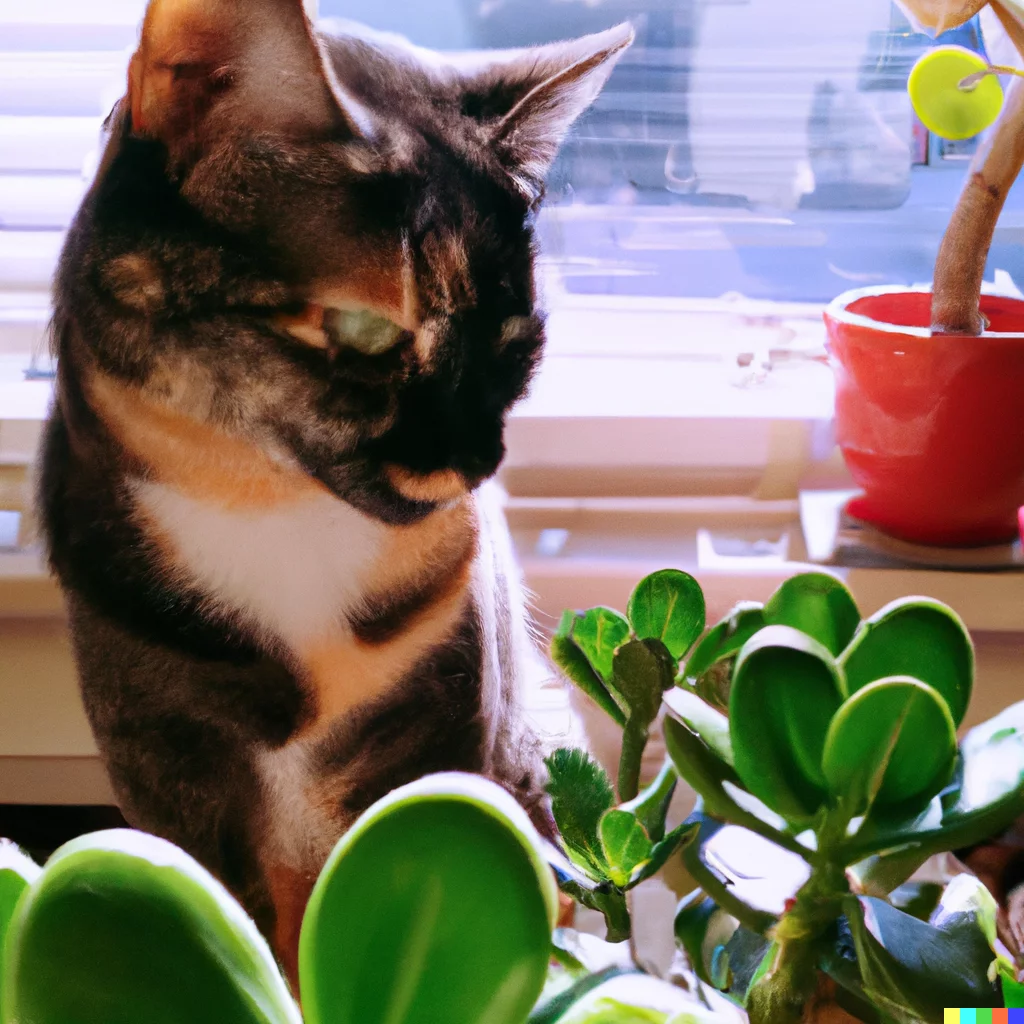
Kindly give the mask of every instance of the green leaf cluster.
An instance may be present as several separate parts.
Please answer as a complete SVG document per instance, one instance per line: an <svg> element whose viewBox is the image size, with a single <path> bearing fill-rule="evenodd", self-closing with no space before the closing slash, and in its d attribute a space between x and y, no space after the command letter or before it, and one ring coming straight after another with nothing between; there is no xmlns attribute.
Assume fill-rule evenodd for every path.
<svg viewBox="0 0 1024 1024"><path fill-rule="evenodd" d="M690 578L672 571L641 582L625 617L607 608L566 614L552 650L565 672L624 728L624 761L637 759L627 739L637 694L651 695L661 677L637 662L615 659L633 643L671 638L675 684L663 692L663 729L670 760L664 771L684 779L699 795L682 855L699 889L679 906L675 935L698 978L744 1006L754 1024L794 1021L828 974L846 1011L865 1021L941 1020L941 1006L999 1006L1021 998L1013 969L997 951L992 899L979 884L958 877L948 888L907 881L930 855L977 844L1004 831L1024 810L1024 702L956 739L971 697L975 656L968 632L953 610L929 598L902 598L864 619L844 582L826 573L805 573L786 581L765 604L744 602L707 630L700 629L705 607ZM617 849L642 858L652 838L635 823L617 819L607 778L593 834L600 845L603 815L616 816ZM592 875L612 881L615 866L604 850L604 860L586 865ZM578 627L601 620L602 629L582 627L581 637L602 636L603 648L575 638ZM638 714L649 733L657 718L646 705ZM685 626L669 629L669 606ZM569 856L583 863L567 837ZM636 593L658 595L638 603Z"/></svg>
<svg viewBox="0 0 1024 1024"><path fill-rule="evenodd" d="M159 838L127 830L101 831L66 844L41 869L8 845L0 849L0 1019L6 1024L268 1024L433 1024L440 1019L455 1024L524 1024L545 984L558 894L538 838L523 811L497 785L473 776L445 773L399 789L367 811L334 850L317 883L304 918L300 946L302 1014L264 939L233 897L186 853Z"/></svg>

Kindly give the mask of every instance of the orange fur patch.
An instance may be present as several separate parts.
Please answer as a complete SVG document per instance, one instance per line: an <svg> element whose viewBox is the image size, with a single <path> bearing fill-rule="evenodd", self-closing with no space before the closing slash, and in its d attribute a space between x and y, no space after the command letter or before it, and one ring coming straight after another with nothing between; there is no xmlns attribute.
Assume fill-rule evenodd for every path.
<svg viewBox="0 0 1024 1024"><path fill-rule="evenodd" d="M467 570L452 588L415 618L412 624L387 644L373 645L350 639L337 640L312 647L302 658L310 681L319 698L316 723L310 728L316 731L356 707L385 693L415 668L422 658L448 638L459 623L468 601L468 565Z"/></svg>
<svg viewBox="0 0 1024 1024"><path fill-rule="evenodd" d="M90 390L94 408L121 443L148 468L156 479L191 497L215 503L227 509L264 509L300 499L322 489L322 485L300 470L277 462L253 444L209 425L201 423L128 387L97 374L91 381Z"/></svg>
<svg viewBox="0 0 1024 1024"><path fill-rule="evenodd" d="M404 587L434 571L442 572L453 564L457 567L449 586L428 606L415 615L405 629L387 643L367 644L347 634L327 637L299 654L318 701L316 719L309 728L315 733L362 702L378 697L399 681L455 630L468 603L472 558L466 556L475 550L476 528L474 510L465 502L413 525L392 530L379 559L369 574L373 593L381 594Z"/></svg>
<svg viewBox="0 0 1024 1024"><path fill-rule="evenodd" d="M455 630L469 601L469 584L476 539L476 512L471 500L464 499L409 526L389 528L376 561L362 572L367 599L409 589L434 574L451 573L451 585L411 618L407 627L387 642L374 644L356 640L342 619L335 630L295 652L315 699L315 713L308 730L317 734L338 716L388 691ZM187 496L231 510L257 512L304 500L324 491L322 485L298 469L278 464L254 445L196 421L124 385L97 374L89 387L95 409L127 449L147 467L154 478Z"/></svg>
<svg viewBox="0 0 1024 1024"><path fill-rule="evenodd" d="M271 865L265 871L276 919L272 944L276 955L295 993L299 993L298 962L299 941L304 913L316 881L316 875L283 865Z"/></svg>
<svg viewBox="0 0 1024 1024"><path fill-rule="evenodd" d="M401 495L410 500L439 503L452 501L466 494L468 489L465 479L454 470L444 470L424 475L415 474L402 466L388 466L386 471L390 483Z"/></svg>

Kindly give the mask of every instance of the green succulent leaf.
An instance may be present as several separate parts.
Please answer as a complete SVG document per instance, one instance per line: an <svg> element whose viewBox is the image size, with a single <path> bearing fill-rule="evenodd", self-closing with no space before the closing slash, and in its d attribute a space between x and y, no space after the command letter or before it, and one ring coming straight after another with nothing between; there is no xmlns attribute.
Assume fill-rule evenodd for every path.
<svg viewBox="0 0 1024 1024"><path fill-rule="evenodd" d="M634 871L626 887L630 889L657 874L665 865L673 855L682 850L695 839L700 826L695 822L685 821L670 832L661 840L654 845L649 859Z"/></svg>
<svg viewBox="0 0 1024 1024"><path fill-rule="evenodd" d="M659 639L629 640L615 652L613 660L613 689L620 705L626 711L627 719L623 732L618 787L620 799L626 801L634 799L638 793L642 756L648 742L650 725L657 716L660 709L663 692L673 686L676 665L673 658Z"/></svg>
<svg viewBox="0 0 1024 1024"><path fill-rule="evenodd" d="M266 944L247 915L221 885L184 852L161 839L128 830L98 832L72 841L57 851L20 901L7 937L1 1020L50 1024L183 1024L299 1024L301 1018Z"/></svg>
<svg viewBox="0 0 1024 1024"><path fill-rule="evenodd" d="M612 680L613 660L616 650L630 638L630 623L619 613L607 607L595 607L576 615L572 633L573 639L603 681L607 683Z"/></svg>
<svg viewBox="0 0 1024 1024"><path fill-rule="evenodd" d="M673 687L675 666L671 655L660 641L646 639L629 641L618 648L613 659L613 685L626 709L628 720L648 726L657 716L661 705L663 693Z"/></svg>
<svg viewBox="0 0 1024 1024"><path fill-rule="evenodd" d="M675 659L681 658L704 630L706 612L703 592L698 582L688 573L673 569L666 569L654 573L644 578L633 591L627 606L627 615L637 637L641 639L656 639L662 642Z"/></svg>
<svg viewBox="0 0 1024 1024"><path fill-rule="evenodd" d="M643 827L634 815L620 809L613 809L606 812L600 820L599 833L605 860L609 868L609 876L616 885L625 887L635 869L649 860L653 851L653 846Z"/></svg>
<svg viewBox="0 0 1024 1024"><path fill-rule="evenodd" d="M765 624L789 626L807 634L824 646L833 656L837 656L849 644L860 622L860 613L850 592L842 582L829 574L814 572L800 574L785 581L763 607Z"/></svg>
<svg viewBox="0 0 1024 1024"><path fill-rule="evenodd" d="M678 774L671 760L666 759L654 781L633 799L621 805L620 809L634 814L643 826L651 840L657 843L664 838L668 810L678 782Z"/></svg>
<svg viewBox="0 0 1024 1024"><path fill-rule="evenodd" d="M23 893L36 881L42 872L40 867L14 844L6 840L0 840L0 999L2 999L3 972L2 967L4 942L7 931L14 916L16 906Z"/></svg>
<svg viewBox="0 0 1024 1024"><path fill-rule="evenodd" d="M932 686L947 702L955 725L959 726L965 715L972 691L974 674L974 652L972 642L962 621L950 608L938 602L923 598L906 598L889 604L863 623L839 659L844 675L847 695L879 679L895 676L909 676Z"/></svg>
<svg viewBox="0 0 1024 1024"><path fill-rule="evenodd" d="M740 602L719 622L704 635L685 662L683 674L686 679L695 680L706 672L716 662L736 654L751 636L766 625L763 605L755 602Z"/></svg>
<svg viewBox="0 0 1024 1024"><path fill-rule="evenodd" d="M1007 1008L1024 1008L1024 984L1003 975L1001 981L1004 1004Z"/></svg>
<svg viewBox="0 0 1024 1024"><path fill-rule="evenodd" d="M739 779L734 769L715 754L702 739L681 722L670 715L664 719L663 726L666 746L679 774L700 796L702 812L716 819L727 820L765 837L783 847L806 857L808 852L796 839L784 832L786 822L755 798L743 793Z"/></svg>
<svg viewBox="0 0 1024 1024"><path fill-rule="evenodd" d="M300 981L306 1024L433 1024L441 1020L449 1024L523 1024L544 986L549 962L551 933L558 907L557 892L539 840L524 812L502 788L480 777L449 773L429 777L398 789L365 812L334 849L314 889L304 919L300 941ZM481 925L480 908L486 907L486 926Z"/></svg>
<svg viewBox="0 0 1024 1024"><path fill-rule="evenodd" d="M625 714L615 701L604 682L595 670L587 656L572 637L578 616L573 611L567 610L563 614L557 630L552 638L550 648L552 659L562 672L621 727L625 722Z"/></svg>
<svg viewBox="0 0 1024 1024"><path fill-rule="evenodd" d="M845 845L845 856L851 863L881 852L915 851L922 859L930 854L966 847L1003 832L1024 812L1024 701L1011 706L992 719L970 730L960 743L960 755L952 783L924 812L908 820L869 820Z"/></svg>
<svg viewBox="0 0 1024 1024"><path fill-rule="evenodd" d="M592 992L609 980L620 975L636 972L616 965L611 965L593 973L587 974L576 981L569 987L547 999L543 1000L531 1013L525 1024L556 1024L563 1021L568 1012Z"/></svg>
<svg viewBox="0 0 1024 1024"><path fill-rule="evenodd" d="M576 863L597 878L608 878L608 868L599 834L600 819L614 805L614 796L610 782L603 768L584 751L577 748L559 748L545 760L549 775L547 790L552 799L552 812L569 856Z"/></svg>
<svg viewBox="0 0 1024 1024"><path fill-rule="evenodd" d="M734 1024L738 1018L731 1005L725 1013L705 1005L695 995L658 978L639 973L620 974L590 993L559 1020L557 1024Z"/></svg>
<svg viewBox="0 0 1024 1024"><path fill-rule="evenodd" d="M957 753L955 728L945 701L932 687L908 677L896 677L871 683L857 690L838 710L829 725L821 763L830 793L855 815L868 813L869 809L912 807L917 811L949 782Z"/></svg>
<svg viewBox="0 0 1024 1024"><path fill-rule="evenodd" d="M935 927L899 910L880 899L851 897L844 901L865 992L882 1013L901 1024L916 1024L921 1020L942 1020L944 1008L952 1006L991 1007L1001 1004L999 987L988 979L988 970L993 958L988 942L976 918L969 913L945 920L943 927Z"/></svg>
<svg viewBox="0 0 1024 1024"><path fill-rule="evenodd" d="M910 879L914 874L927 860L930 855L915 844L899 846L890 851L871 855L847 867L847 875L855 885L856 891L864 895L883 897L888 896Z"/></svg>
<svg viewBox="0 0 1024 1024"><path fill-rule="evenodd" d="M734 761L728 718L692 692L677 687L665 692L663 699L670 714L685 725L702 740L711 751L726 764L732 768Z"/></svg>
<svg viewBox="0 0 1024 1024"><path fill-rule="evenodd" d="M711 984L712 958L717 949L724 948L739 927L737 920L725 911L699 888L684 897L678 905L674 922L674 931L677 942L686 954L692 968L699 978L707 984Z"/></svg>
<svg viewBox="0 0 1024 1024"><path fill-rule="evenodd" d="M765 623L762 604L742 601L721 621L709 630L692 651L680 674L704 699L717 706L724 708L728 707L728 684L731 679L731 663L741 648Z"/></svg>
<svg viewBox="0 0 1024 1024"><path fill-rule="evenodd" d="M814 818L826 795L826 784L821 765L827 729L841 702L840 672L827 649L807 635L787 626L768 626L746 643L737 660L730 698L730 730L735 767L746 788L768 806L792 822L807 822Z"/></svg>
<svg viewBox="0 0 1024 1024"><path fill-rule="evenodd" d="M731 998L743 1005L747 1003L751 988L755 981L770 969L777 948L774 943L764 936L740 926L725 945L724 951L728 955L731 975L729 994Z"/></svg>

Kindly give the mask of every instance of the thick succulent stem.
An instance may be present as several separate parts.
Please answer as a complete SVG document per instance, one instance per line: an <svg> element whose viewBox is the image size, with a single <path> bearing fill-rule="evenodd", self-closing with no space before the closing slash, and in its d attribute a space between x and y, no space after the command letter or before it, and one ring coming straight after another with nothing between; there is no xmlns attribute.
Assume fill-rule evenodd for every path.
<svg viewBox="0 0 1024 1024"><path fill-rule="evenodd" d="M842 899L849 894L849 885L840 859L832 853L844 835L851 816L842 809L830 811L818 832L819 847L813 862L811 874L773 930L774 960L752 987L747 1007L751 1024L799 1024L803 1019L805 1010L819 988L818 945L822 936L842 912Z"/></svg>
<svg viewBox="0 0 1024 1024"><path fill-rule="evenodd" d="M978 335L984 330L984 320L978 308L985 267L996 225L1009 191L1024 165L1024 81L1015 78L1008 89L1004 108L993 131L980 147L972 162L968 178L941 243L935 267L931 319L932 333ZM1024 30L1019 22L997 2L993 8L1018 48L1024 43Z"/></svg>
<svg viewBox="0 0 1024 1024"><path fill-rule="evenodd" d="M619 768L617 788L620 802L628 802L634 800L639 792L639 788L643 754L649 738L648 730L631 719L628 719L622 735L623 740Z"/></svg>

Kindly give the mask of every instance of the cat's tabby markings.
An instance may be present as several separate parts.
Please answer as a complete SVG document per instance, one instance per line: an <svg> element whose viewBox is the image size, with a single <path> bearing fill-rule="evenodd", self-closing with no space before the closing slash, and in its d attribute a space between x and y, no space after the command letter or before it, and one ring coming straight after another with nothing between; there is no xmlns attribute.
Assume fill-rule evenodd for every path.
<svg viewBox="0 0 1024 1024"><path fill-rule="evenodd" d="M86 708L125 814L133 823L183 845L234 890L268 933L293 978L299 923L310 886L332 845L356 816L387 791L422 774L448 769L482 772L504 784L547 829L539 747L521 711L520 688L534 658L507 530L486 481L501 463L505 415L525 392L543 347L543 318L534 296L532 217L561 137L598 91L632 34L627 27L531 51L446 59L349 26L331 35L314 34L298 0L152 0L99 174L69 233L55 288L54 344L59 360L57 399L47 434L40 496L52 564L65 589Z"/></svg>

